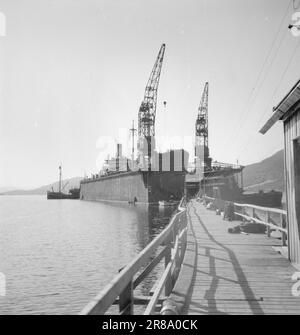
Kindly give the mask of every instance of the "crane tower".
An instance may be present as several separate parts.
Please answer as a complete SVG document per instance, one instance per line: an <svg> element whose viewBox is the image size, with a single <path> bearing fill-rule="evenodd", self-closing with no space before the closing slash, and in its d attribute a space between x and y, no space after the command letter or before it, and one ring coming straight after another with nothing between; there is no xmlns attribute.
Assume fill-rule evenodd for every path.
<svg viewBox="0 0 300 335"><path fill-rule="evenodd" d="M155 131L155 123L157 100L157 94L163 60L164 56L165 48L165 44L162 44L157 57L156 61L152 70L145 89L144 97L139 110L138 117L138 152L139 156L138 159L141 164L146 159L150 165L151 156L154 150L155 145L154 141Z"/></svg>
<svg viewBox="0 0 300 335"><path fill-rule="evenodd" d="M204 171L211 169L211 158L209 157L208 136L208 93L209 85L206 81L198 110L198 115L196 120L195 129L196 140L195 141L195 153L196 159L198 158L204 167Z"/></svg>

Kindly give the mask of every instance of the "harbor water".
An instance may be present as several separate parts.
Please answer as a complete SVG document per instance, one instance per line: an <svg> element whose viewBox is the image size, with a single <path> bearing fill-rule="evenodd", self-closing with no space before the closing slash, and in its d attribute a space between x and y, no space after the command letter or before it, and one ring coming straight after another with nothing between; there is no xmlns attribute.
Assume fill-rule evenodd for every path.
<svg viewBox="0 0 300 335"><path fill-rule="evenodd" d="M165 208L161 209L157 206L150 206L106 203L75 200L47 200L45 196L0 196L0 273L5 274L6 284L6 296L0 296L0 314L76 314L117 274L119 269L123 267L149 243L165 226L172 213L173 208ZM147 282L139 288L139 294L145 294L156 278L155 271Z"/></svg>

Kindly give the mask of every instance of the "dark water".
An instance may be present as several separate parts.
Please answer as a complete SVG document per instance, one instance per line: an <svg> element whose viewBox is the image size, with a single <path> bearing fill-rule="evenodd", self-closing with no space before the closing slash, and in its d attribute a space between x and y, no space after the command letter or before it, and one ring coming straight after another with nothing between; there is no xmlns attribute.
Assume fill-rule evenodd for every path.
<svg viewBox="0 0 300 335"><path fill-rule="evenodd" d="M0 272L4 273L6 278L6 297L0 296L0 314L71 314L78 313L92 297L100 291L120 269L124 266L140 251L162 230L171 214L172 209L161 209L157 207L137 206L73 200L55 200L47 201L45 196L0 196ZM149 288L147 283L139 289L141 294ZM150 281L156 279L152 277Z"/></svg>

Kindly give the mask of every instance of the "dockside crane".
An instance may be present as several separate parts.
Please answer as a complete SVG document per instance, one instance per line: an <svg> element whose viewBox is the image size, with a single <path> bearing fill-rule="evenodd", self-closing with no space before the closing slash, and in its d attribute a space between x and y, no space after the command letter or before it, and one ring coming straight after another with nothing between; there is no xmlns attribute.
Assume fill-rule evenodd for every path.
<svg viewBox="0 0 300 335"><path fill-rule="evenodd" d="M138 118L138 151L139 155L138 159L140 163L146 159L150 165L151 156L154 150L155 123L157 102L157 98L158 88L162 66L165 50L165 44L162 44L157 57L156 61L152 70L145 89L144 97L139 109Z"/></svg>
<svg viewBox="0 0 300 335"><path fill-rule="evenodd" d="M195 144L195 156L203 162L204 166L204 170L209 170L211 167L211 158L209 157L208 136L208 98L209 84L210 83L206 82L202 95L198 110L198 113L195 125L195 137L196 135Z"/></svg>

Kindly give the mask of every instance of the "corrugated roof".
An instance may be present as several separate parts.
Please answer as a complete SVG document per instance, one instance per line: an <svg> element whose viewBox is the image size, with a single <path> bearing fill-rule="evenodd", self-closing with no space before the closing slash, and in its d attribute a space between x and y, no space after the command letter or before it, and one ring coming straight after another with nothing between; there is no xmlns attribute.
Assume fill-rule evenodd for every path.
<svg viewBox="0 0 300 335"><path fill-rule="evenodd" d="M299 101L300 101L300 79L293 87L289 92L280 102L274 109L274 113L273 114L259 131L260 133L265 134L278 120L282 119L287 112Z"/></svg>

